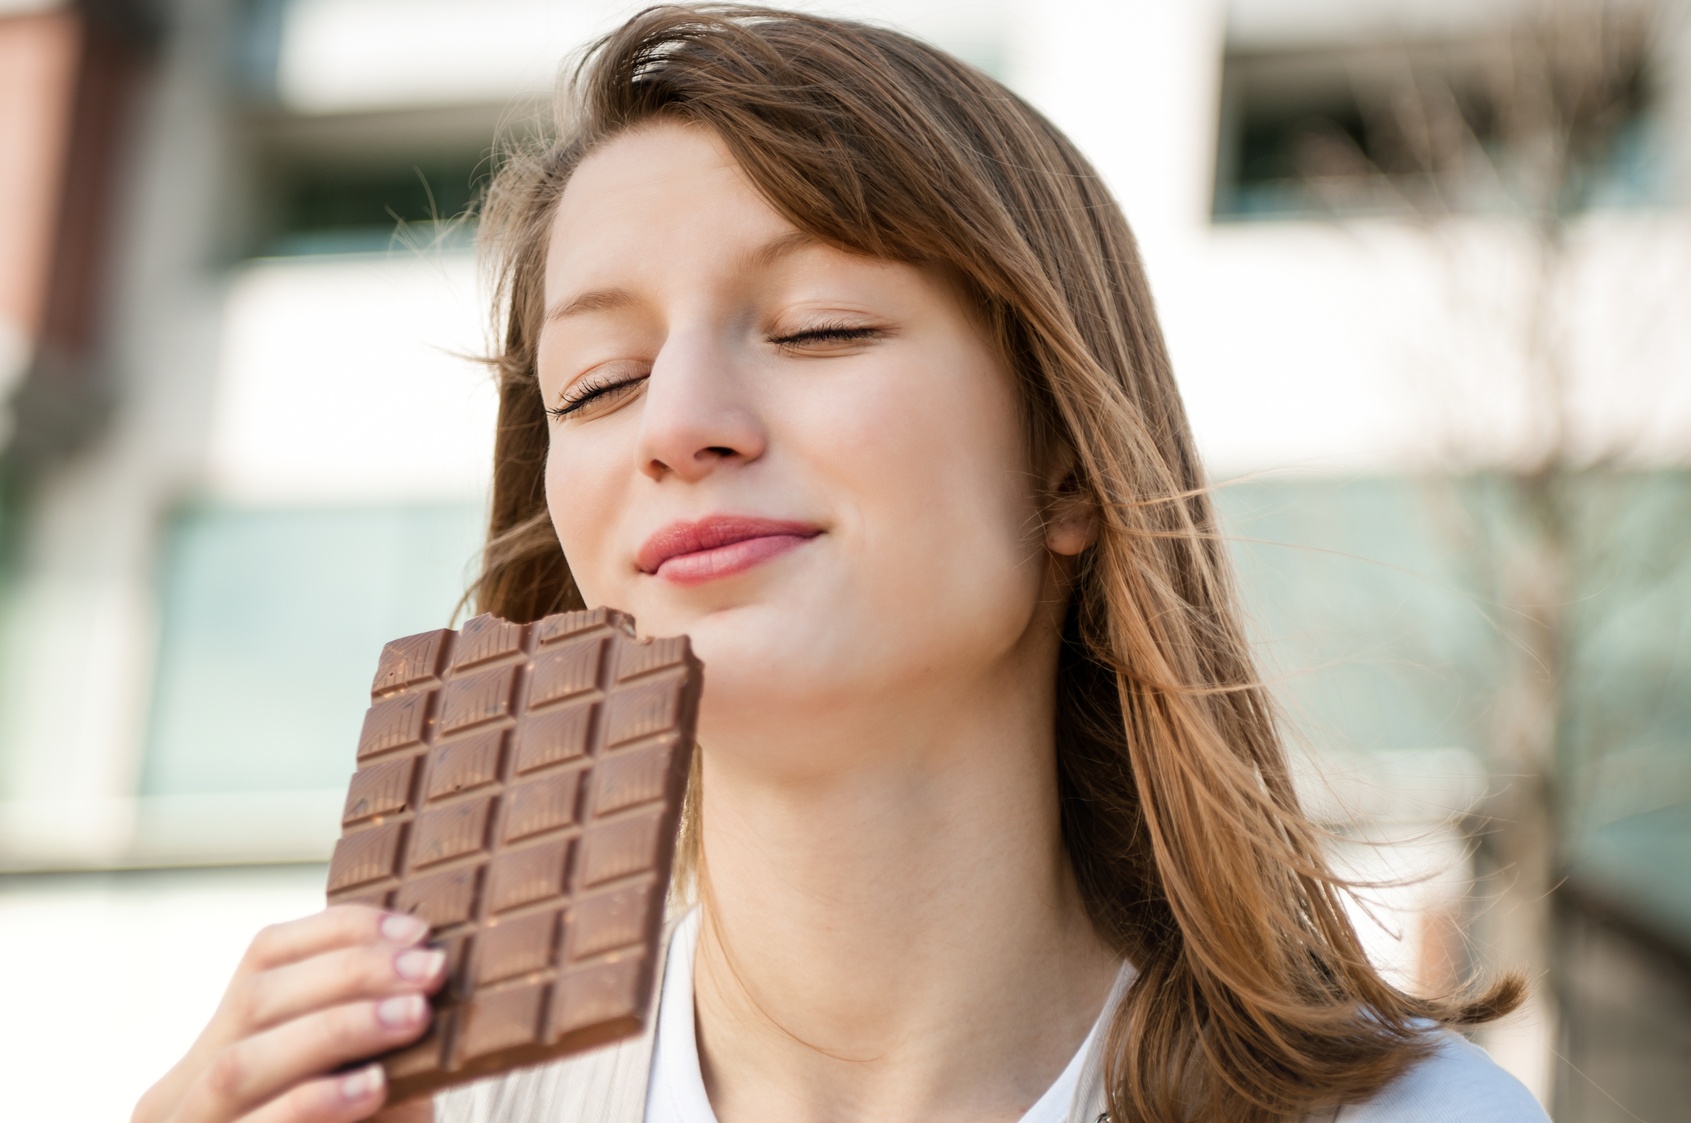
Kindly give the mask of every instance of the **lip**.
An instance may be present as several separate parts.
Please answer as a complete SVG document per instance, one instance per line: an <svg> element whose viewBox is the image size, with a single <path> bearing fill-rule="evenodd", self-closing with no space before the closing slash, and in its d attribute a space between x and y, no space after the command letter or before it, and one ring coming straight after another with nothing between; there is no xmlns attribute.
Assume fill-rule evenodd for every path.
<svg viewBox="0 0 1691 1123"><path fill-rule="evenodd" d="M822 533L821 528L809 523L735 515L713 515L697 521L672 523L651 535L636 553L635 562L641 572L680 585L695 585L742 572L799 546Z"/></svg>

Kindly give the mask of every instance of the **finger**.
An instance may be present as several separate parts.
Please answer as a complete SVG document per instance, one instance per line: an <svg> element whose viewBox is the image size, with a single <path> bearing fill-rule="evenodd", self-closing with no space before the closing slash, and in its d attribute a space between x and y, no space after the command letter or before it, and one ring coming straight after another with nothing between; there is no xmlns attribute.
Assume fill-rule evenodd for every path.
<svg viewBox="0 0 1691 1123"><path fill-rule="evenodd" d="M405 992L433 993L444 980L446 955L440 950L424 947L400 947L380 943L333 950L251 976L243 982L242 1021L252 1029L265 1029L318 1009L364 999L374 999Z"/></svg>
<svg viewBox="0 0 1691 1123"><path fill-rule="evenodd" d="M370 1118L382 1105L386 1092L385 1076L380 1064L371 1064L348 1074L320 1078L299 1084L242 1118L240 1123L349 1123Z"/></svg>
<svg viewBox="0 0 1691 1123"><path fill-rule="evenodd" d="M271 969L337 948L380 941L401 945L417 944L427 935L427 923L408 914L390 913L365 905L336 905L307 917L270 926L260 931L251 943L242 963L243 969L250 971Z"/></svg>
<svg viewBox="0 0 1691 1123"><path fill-rule="evenodd" d="M430 1014L426 1000L414 992L371 1002L356 1002L317 1011L233 1043L217 1053L187 1093L181 1118L184 1123L206 1123L233 1118L278 1096L296 1084L331 1071L347 1063L374 1056L419 1038L427 1026Z"/></svg>

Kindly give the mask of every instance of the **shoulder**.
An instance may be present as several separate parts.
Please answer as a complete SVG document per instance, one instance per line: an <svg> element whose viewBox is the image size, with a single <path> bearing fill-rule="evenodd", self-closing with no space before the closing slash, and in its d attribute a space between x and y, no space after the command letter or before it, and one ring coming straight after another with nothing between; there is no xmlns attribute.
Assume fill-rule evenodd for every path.
<svg viewBox="0 0 1691 1123"><path fill-rule="evenodd" d="M1496 1064L1484 1050L1450 1031L1438 1031L1436 1049L1367 1102L1345 1106L1337 1112L1335 1123L1549 1123L1544 1110L1526 1087Z"/></svg>

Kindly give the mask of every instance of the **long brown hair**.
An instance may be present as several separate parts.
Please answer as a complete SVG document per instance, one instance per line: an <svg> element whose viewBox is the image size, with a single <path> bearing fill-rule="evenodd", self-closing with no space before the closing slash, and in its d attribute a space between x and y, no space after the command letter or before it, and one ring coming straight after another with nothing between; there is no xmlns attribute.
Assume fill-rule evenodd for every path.
<svg viewBox="0 0 1691 1123"><path fill-rule="evenodd" d="M498 281L503 334L496 362L501 392L490 535L476 593L482 609L523 621L582 604L547 516L542 477L549 432L534 371L548 225L571 172L594 146L638 124L673 119L713 130L773 207L801 230L849 251L897 261L948 265L964 278L1021 383L1034 444L1062 446L1074 461L1074 484L1095 503L1100 533L1077 571L1060 655L1056 753L1064 839L1092 920L1101 936L1138 970L1109 1027L1107 1078L1112 1119L1172 1123L1211 1118L1241 1123L1296 1118L1319 1106L1365 1100L1431 1047L1425 1024L1477 1024L1518 1005L1523 984L1511 977L1482 992L1422 999L1393 988L1371 967L1343 906L1344 887L1324 861L1321 831L1300 811L1269 698L1256 677L1203 477L1132 234L1097 173L1054 126L997 82L929 45L871 25L757 8L664 6L645 11L588 50L560 100L557 138L509 161L491 188L482 232Z"/></svg>

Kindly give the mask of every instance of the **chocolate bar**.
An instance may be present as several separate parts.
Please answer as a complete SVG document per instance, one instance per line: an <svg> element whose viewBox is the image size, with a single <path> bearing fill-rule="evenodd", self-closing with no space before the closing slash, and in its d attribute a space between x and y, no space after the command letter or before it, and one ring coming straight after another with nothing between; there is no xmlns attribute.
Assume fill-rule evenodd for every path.
<svg viewBox="0 0 1691 1123"><path fill-rule="evenodd" d="M330 903L357 902L418 915L431 925L430 942L447 952L447 973L427 1036L382 1058L394 1103L500 1071L553 1059L641 1032L651 1007L655 962L684 791L693 751L702 670L685 637L637 640L629 616L603 608L518 625L483 614L454 631L441 629L392 641L382 651L328 879Z"/></svg>

